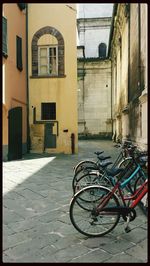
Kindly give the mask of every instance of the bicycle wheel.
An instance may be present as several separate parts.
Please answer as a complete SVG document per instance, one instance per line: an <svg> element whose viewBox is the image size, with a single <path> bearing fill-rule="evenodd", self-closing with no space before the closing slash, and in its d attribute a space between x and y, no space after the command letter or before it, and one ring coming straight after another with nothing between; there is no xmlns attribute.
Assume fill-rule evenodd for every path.
<svg viewBox="0 0 150 266"><path fill-rule="evenodd" d="M98 236L102 236L108 233L113 230L118 223L120 218L120 214L116 212L111 211L107 211L102 209L100 211L96 212L97 208L97 206L101 203L103 199L107 197L111 190L107 188L100 186L90 186L81 190L73 197L71 202L70 205L69 213L70 215L70 219L74 227L81 233L87 236L98 237ZM120 206L119 201L116 195L114 193L109 200L105 205L105 208L110 207L116 207ZM82 209L79 205L80 198L89 199L85 201L85 204L87 204L87 209Z"/></svg>
<svg viewBox="0 0 150 266"><path fill-rule="evenodd" d="M78 179L74 178L72 183L74 195L76 193L83 188L90 185L103 185L110 188L111 186L112 188L112 184L108 177L107 178L104 174L97 171L98 172L94 171L92 171L88 173L80 176Z"/></svg>
<svg viewBox="0 0 150 266"><path fill-rule="evenodd" d="M72 182L72 188L74 192L74 186L75 188L76 184L81 178L82 177L85 175L88 175L90 173L95 173L95 174L99 172L98 170L95 170L95 167L86 167L88 168L80 169L74 176Z"/></svg>
<svg viewBox="0 0 150 266"><path fill-rule="evenodd" d="M124 168L124 169L133 161L132 157L128 157L130 158L126 158L121 161L118 165L118 168Z"/></svg>
<svg viewBox="0 0 150 266"><path fill-rule="evenodd" d="M87 167L97 167L97 163L91 160L86 160L79 162L74 168L74 174L75 174L81 170L82 168L82 170Z"/></svg>

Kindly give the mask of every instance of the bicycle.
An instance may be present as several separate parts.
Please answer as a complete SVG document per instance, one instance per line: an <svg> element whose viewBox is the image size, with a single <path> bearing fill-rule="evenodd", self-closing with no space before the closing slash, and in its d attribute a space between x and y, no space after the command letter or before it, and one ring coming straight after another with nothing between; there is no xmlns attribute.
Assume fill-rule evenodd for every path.
<svg viewBox="0 0 150 266"><path fill-rule="evenodd" d="M82 161L78 164L77 165L75 169L75 172L72 183L73 192L76 183L80 177L86 174L87 173L88 175L90 171L93 170L97 170L101 173L103 174L103 170L101 166L100 161L103 160L110 158L112 157L110 156L105 156L107 157L101 156L98 155L101 153L103 153L103 151L102 152L98 152L94 153L97 154L98 160L97 162L95 162L88 160ZM116 167L121 168L125 168L129 165L132 160L133 152L137 147L134 145L132 145L131 141L126 141L121 145L123 146L119 146L120 147L122 147L122 149L114 163L112 167L113 169ZM118 145L118 144L114 146L117 146L118 148Z"/></svg>
<svg viewBox="0 0 150 266"><path fill-rule="evenodd" d="M111 187L115 185L116 181L117 170L113 167L110 169L108 169L104 166L107 166L111 163L104 163L98 170L98 166L96 171L89 168L85 169L86 173L83 175L82 173L77 179L77 176L74 177L72 183L73 192L74 194L81 189L86 186L93 184L99 184ZM135 153L135 148L133 149L132 147L132 155L130 151L130 154L132 159L128 164L125 169L124 174L122 174L122 179L124 180L130 176L132 173L132 178L129 178L130 182L127 182L127 186L129 191L132 193L136 192L135 191L135 187L134 185L137 178L140 177L141 184L143 182L144 182L147 177L144 171L143 170L141 163L141 162L143 162L138 159L145 154L140 152L140 156L139 153L136 159L135 156L136 152L137 154L137 150Z"/></svg>
<svg viewBox="0 0 150 266"><path fill-rule="evenodd" d="M125 140L123 143L124 144L115 144L114 147L121 148L121 150L116 159L113 166L116 167L116 166L121 167L122 163L126 161L126 162L131 159L130 157L128 148L132 145L132 142L130 141ZM84 160L80 162L75 166L73 168L74 172L74 176L75 175L79 172L88 167L93 167L93 168L97 167L97 166L99 162L99 158L97 158L97 161L95 161L88 159ZM105 151L101 151L99 152L95 152L93 153L97 155L97 157Z"/></svg>
<svg viewBox="0 0 150 266"><path fill-rule="evenodd" d="M122 190L128 181L126 180L122 183L120 183L121 177L120 177L115 185L112 190L103 186L94 185L84 188L75 194L70 203L70 210L69 208L70 219L74 227L81 233L87 236L93 237L97 237L105 235L110 232L116 227L119 222L121 216L126 223L125 228L125 232L130 233L129 222L134 220L136 217L136 213L135 208L141 200L148 192L148 180L145 180L145 182L137 188L134 194L129 196L128 195L124 195Z"/></svg>

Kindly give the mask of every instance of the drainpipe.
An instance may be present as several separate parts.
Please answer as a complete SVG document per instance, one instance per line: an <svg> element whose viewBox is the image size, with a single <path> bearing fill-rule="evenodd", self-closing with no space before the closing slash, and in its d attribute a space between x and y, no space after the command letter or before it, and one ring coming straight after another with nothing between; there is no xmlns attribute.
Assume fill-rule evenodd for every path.
<svg viewBox="0 0 150 266"><path fill-rule="evenodd" d="M27 87L26 85L27 89L27 152L31 151L30 150L30 135L29 120L29 86L28 71L28 3L26 3L26 77Z"/></svg>
<svg viewBox="0 0 150 266"><path fill-rule="evenodd" d="M128 104L130 101L130 92L129 94L130 88L130 7L129 5L129 9L128 22Z"/></svg>
<svg viewBox="0 0 150 266"><path fill-rule="evenodd" d="M113 76L112 71L112 59L110 60L111 64L111 86L110 84L111 88L111 117L112 131L112 138L113 136L113 109L112 111L113 107L113 101L112 88L112 83L113 85L112 78L112 74Z"/></svg>
<svg viewBox="0 0 150 266"><path fill-rule="evenodd" d="M140 91L141 91L141 26L140 28L141 20L141 14L140 10L141 11L140 5L138 2L138 70L139 82L138 86Z"/></svg>
<svg viewBox="0 0 150 266"><path fill-rule="evenodd" d="M71 133L71 151L73 155L75 152L75 134L73 133Z"/></svg>

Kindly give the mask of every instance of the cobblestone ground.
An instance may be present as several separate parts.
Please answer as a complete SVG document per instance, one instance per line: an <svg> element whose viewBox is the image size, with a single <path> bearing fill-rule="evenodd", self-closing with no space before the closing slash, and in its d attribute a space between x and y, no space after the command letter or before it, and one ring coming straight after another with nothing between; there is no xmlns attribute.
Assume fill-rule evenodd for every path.
<svg viewBox="0 0 150 266"><path fill-rule="evenodd" d="M138 263L147 262L147 218L139 207L136 208L137 213L137 217L130 225L132 230L127 235L124 231L124 224L120 224L110 233L103 237L93 238L89 238L79 233L72 225L69 218L69 205L72 195L72 190L73 166L82 159L88 158L95 159L93 152L97 150L104 150L106 155L112 155L112 161L116 158L118 151L113 145L112 141L79 141L79 155L61 155L53 156L48 155L28 154L21 160L6 162L3 163L3 262L75 262L89 262L94 263L107 262L111 263L118 262L123 262Z"/></svg>

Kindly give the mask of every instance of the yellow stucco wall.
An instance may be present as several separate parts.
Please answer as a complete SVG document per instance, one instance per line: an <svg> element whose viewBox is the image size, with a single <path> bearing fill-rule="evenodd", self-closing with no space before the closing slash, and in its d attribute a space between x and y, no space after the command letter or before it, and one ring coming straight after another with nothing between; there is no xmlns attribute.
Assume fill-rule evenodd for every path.
<svg viewBox="0 0 150 266"><path fill-rule="evenodd" d="M12 108L19 106L23 107L23 117L22 126L23 130L22 143L26 143L27 136L26 121L27 123L26 112L26 55L26 38L25 40L26 34L26 16L24 11L23 13L15 3L13 4L9 3L7 4L3 4L3 10L2 14L7 20L7 25L8 47L8 55L7 59L3 57L3 66L2 71L3 71L2 75L3 79L3 145L8 145L8 111ZM23 69L21 72L17 69L16 64L16 35L22 38L22 55Z"/></svg>
<svg viewBox="0 0 150 266"><path fill-rule="evenodd" d="M32 128L33 120L33 110L32 106L36 108L36 119L41 121L41 102L56 102L56 120L58 120L59 126L59 135L57 138L57 147L54 149L47 149L46 152L65 153L67 154L71 153L71 133L75 133L75 153L78 149L77 135L78 131L77 126L77 70L76 37L76 4L69 4L73 9L66 6L66 4L28 4L28 31L29 63L29 114L30 128ZM61 33L64 39L65 55L65 77L61 78L31 78L32 72L32 60L31 47L32 39L35 33L42 28L48 26L53 27ZM56 132L56 125L54 128L54 135ZM64 132L63 129L68 129L68 132ZM37 149L34 147L33 152ZM38 150L38 144L37 147Z"/></svg>

